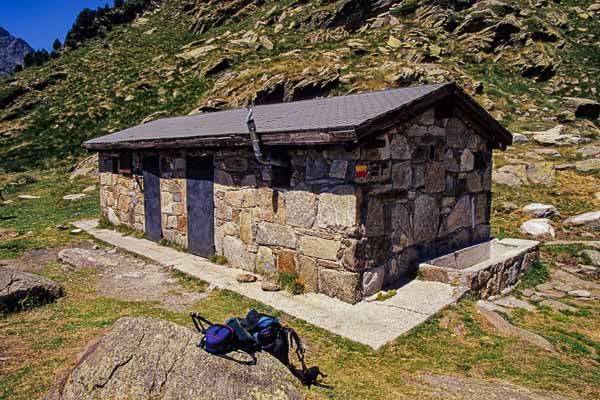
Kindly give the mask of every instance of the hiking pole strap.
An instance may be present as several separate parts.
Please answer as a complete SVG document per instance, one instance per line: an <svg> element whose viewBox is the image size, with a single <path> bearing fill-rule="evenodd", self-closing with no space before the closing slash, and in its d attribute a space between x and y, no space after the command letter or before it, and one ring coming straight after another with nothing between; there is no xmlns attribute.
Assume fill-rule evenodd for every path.
<svg viewBox="0 0 600 400"><path fill-rule="evenodd" d="M193 323L196 328L200 333L204 334L206 333L206 329L203 324L204 323L208 325L208 326L212 326L213 325L210 321L196 313L197 312L193 312L192 311L191 316Z"/></svg>

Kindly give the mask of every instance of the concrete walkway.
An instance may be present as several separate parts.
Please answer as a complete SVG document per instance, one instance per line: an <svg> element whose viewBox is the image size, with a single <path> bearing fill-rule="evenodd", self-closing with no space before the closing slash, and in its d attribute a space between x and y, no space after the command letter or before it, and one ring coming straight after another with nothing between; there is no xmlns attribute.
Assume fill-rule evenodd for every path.
<svg viewBox="0 0 600 400"><path fill-rule="evenodd" d="M167 267L171 267L221 288L233 291L336 334L377 349L424 322L434 314L459 299L462 293L452 286L440 283L415 280L399 289L397 294L391 298L381 302L362 302L352 305L324 295L312 293L294 296L284 291L276 292L266 292L261 289L260 282L252 283L237 283L236 276L247 271L216 265L201 257L175 250L147 240L123 235L115 231L97 228L98 220L86 220L73 223L76 227L84 230L96 238L109 244L150 259Z"/></svg>

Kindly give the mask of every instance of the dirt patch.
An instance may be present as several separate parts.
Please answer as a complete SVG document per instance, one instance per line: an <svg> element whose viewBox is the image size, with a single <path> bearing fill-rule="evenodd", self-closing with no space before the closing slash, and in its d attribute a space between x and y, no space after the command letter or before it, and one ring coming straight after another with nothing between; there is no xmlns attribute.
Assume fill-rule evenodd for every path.
<svg viewBox="0 0 600 400"><path fill-rule="evenodd" d="M183 311L192 304L208 296L208 293L186 289L180 282L167 268L146 261L121 252L116 249L87 248L69 248L61 250L58 254L58 258L64 265L63 270L68 273L85 268L91 268L97 270L98 276L96 288L102 295L120 300L133 301L154 301L159 302L161 307L175 311Z"/></svg>
<svg viewBox="0 0 600 400"><path fill-rule="evenodd" d="M28 251L22 256L16 259L12 259L0 260L0 265L10 269L26 272L38 273L42 271L45 266L49 263L58 260L58 253L63 249L59 248L48 248Z"/></svg>
<svg viewBox="0 0 600 400"><path fill-rule="evenodd" d="M440 398L451 400L495 400L500 399L523 400L568 400L569 398L546 391L538 390L515 385L506 381L496 380L485 380L470 378L463 378L448 376L422 375L419 378L427 387L432 393Z"/></svg>

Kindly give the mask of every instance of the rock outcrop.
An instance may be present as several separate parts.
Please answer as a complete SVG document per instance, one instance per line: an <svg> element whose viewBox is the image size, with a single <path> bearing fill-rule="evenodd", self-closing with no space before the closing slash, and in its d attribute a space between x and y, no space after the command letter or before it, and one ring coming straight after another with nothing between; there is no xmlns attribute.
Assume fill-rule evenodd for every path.
<svg viewBox="0 0 600 400"><path fill-rule="evenodd" d="M160 398L165 399L275 399L280 400L301 398L295 379L291 373L274 358L265 353L258 354L258 363L253 366L244 365L208 354L194 345L201 337L190 330L170 322L149 318L122 318L115 323L111 332L97 342L90 344L73 369L60 379L46 396L45 400L134 399Z"/></svg>
<svg viewBox="0 0 600 400"><path fill-rule="evenodd" d="M0 75L3 75L12 73L17 65L23 65L25 55L33 51L30 45L23 40L13 36L7 31L0 26Z"/></svg>
<svg viewBox="0 0 600 400"><path fill-rule="evenodd" d="M60 297L64 294L62 289L58 284L51 280L34 274L2 268L0 268L0 313L14 311L23 307L49 303Z"/></svg>

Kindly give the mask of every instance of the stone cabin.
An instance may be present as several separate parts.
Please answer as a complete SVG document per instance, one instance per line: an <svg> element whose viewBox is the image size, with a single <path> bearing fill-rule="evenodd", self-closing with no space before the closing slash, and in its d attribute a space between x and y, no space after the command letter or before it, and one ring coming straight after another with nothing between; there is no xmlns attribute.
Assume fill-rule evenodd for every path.
<svg viewBox="0 0 600 400"><path fill-rule="evenodd" d="M99 152L101 209L104 216L113 223L142 231L148 239L172 241L203 257L223 254L231 266L266 275L278 272L298 274L308 292L318 292L353 303L415 275L417 262L490 239L492 149L504 149L513 142L510 134L454 82L319 99L255 106L251 115L245 108L158 120L85 142L86 149Z"/></svg>

